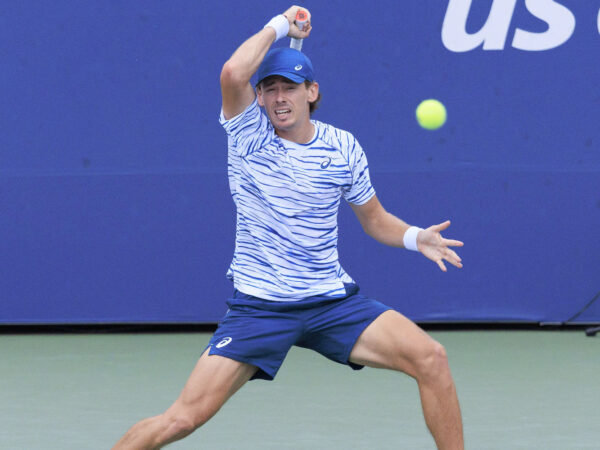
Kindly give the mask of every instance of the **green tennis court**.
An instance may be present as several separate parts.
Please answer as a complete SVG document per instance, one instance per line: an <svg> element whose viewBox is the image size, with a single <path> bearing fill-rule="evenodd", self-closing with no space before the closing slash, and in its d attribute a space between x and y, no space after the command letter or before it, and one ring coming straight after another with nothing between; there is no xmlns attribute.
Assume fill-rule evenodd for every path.
<svg viewBox="0 0 600 450"><path fill-rule="evenodd" d="M153 334L56 334L0 335L0 345L3 361L0 369L1 413L0 449L108 449L136 420L163 411L174 400L211 335L204 333ZM582 331L513 331L438 331L431 334L447 348L463 411L467 449L600 449L600 339L586 337ZM249 383L206 425L188 438L168 448L181 449L434 449L433 441L426 430L414 381L404 375L369 368L354 372L307 350L293 348L274 382L254 381Z"/></svg>

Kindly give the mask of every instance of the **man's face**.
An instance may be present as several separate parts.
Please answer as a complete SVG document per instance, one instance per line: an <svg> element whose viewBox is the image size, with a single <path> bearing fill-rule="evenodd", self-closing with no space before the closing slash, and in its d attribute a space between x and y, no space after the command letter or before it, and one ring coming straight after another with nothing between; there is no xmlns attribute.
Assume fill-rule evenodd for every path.
<svg viewBox="0 0 600 450"><path fill-rule="evenodd" d="M316 100L318 93L318 84L314 83L308 87L303 83L297 84L283 77L277 76L272 76L264 80L257 89L258 104L264 107L274 127L281 130L290 130L297 126L301 126L310 119L309 103Z"/></svg>

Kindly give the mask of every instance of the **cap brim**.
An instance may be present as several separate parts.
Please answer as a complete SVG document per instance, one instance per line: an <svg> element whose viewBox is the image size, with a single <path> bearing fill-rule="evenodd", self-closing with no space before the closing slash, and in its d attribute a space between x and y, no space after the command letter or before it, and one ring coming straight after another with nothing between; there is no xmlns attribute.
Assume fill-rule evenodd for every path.
<svg viewBox="0 0 600 450"><path fill-rule="evenodd" d="M257 82L257 85L265 79L271 76L272 76L276 75L281 76L297 84L303 83L305 80L306 82L305 78L294 73L287 72L283 71L275 71L271 73L270 73L262 78Z"/></svg>

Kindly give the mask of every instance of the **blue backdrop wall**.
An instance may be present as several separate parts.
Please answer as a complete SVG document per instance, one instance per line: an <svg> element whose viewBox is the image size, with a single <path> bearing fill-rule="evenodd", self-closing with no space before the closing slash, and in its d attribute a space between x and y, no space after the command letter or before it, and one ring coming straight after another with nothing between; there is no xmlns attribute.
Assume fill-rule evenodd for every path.
<svg viewBox="0 0 600 450"><path fill-rule="evenodd" d="M600 64L600 3L589 0L482 0L374 1L307 1L303 4L313 13L313 31L303 50L313 59L324 100L315 118L353 132L367 152L374 186L385 208L411 223L427 226L450 218L453 224L445 235L463 240L464 269L442 273L435 264L415 253L384 247L363 234L348 205L341 206L339 251L342 263L365 291L419 321L566 321L600 291ZM0 86L0 323L187 322L216 322L222 315L232 287L224 276L234 247L235 215L226 178L226 138L217 121L220 105L219 76L221 66L239 44L289 5L283 2L127 1L26 1L4 1L0 17ZM440 99L448 107L448 123L435 133L419 128L413 114L418 102L431 97ZM578 321L600 321L600 303L578 316Z"/></svg>

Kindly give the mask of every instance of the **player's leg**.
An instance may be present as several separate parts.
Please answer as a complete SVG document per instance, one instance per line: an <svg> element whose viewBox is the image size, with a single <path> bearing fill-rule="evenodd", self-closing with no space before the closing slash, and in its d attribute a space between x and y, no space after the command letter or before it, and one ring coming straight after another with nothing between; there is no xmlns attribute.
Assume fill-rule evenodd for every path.
<svg viewBox="0 0 600 450"><path fill-rule="evenodd" d="M116 445L113 449L156 449L187 436L211 418L220 408L257 370L255 366L243 363L218 355L208 356L208 349L201 357L196 365L179 397L169 409L160 415L140 421L127 432Z"/></svg>
<svg viewBox="0 0 600 450"><path fill-rule="evenodd" d="M351 352L349 360L354 363L367 366L401 371L415 378L418 384L425 420L436 442L438 449L464 449L461 413L454 383L450 371L445 350L442 346L411 321L396 311L391 310L382 314L365 329L358 339Z"/></svg>

